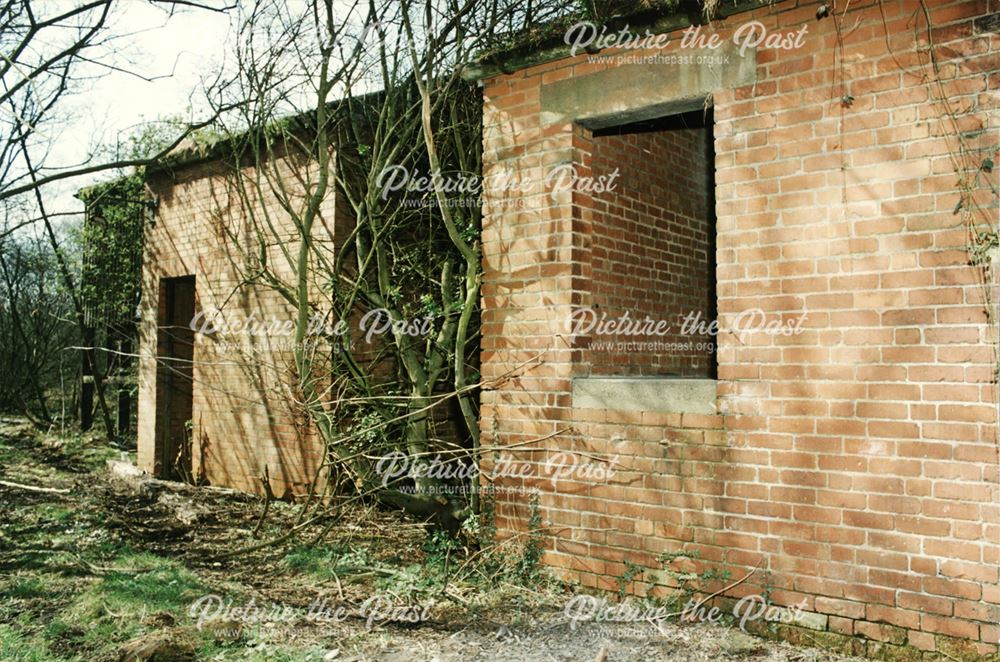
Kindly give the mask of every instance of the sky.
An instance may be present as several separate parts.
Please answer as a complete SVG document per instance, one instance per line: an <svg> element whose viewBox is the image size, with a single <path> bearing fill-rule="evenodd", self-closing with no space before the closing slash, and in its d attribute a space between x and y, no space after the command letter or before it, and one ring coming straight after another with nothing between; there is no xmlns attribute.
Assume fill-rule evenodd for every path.
<svg viewBox="0 0 1000 662"><path fill-rule="evenodd" d="M95 145L113 143L124 137L142 122L169 116L186 116L193 102L197 103L202 79L210 76L224 64L231 41L231 17L222 13L196 9L182 9L169 14L169 7L142 0L119 0L109 31L117 36L115 58L122 68L138 73L147 80L123 71L110 71L77 92L62 109L69 121L58 129L57 147L50 156L49 164L69 164L81 161ZM78 188L110 178L110 172L68 181L65 186L53 186L48 195L65 211L82 210L82 204L71 196ZM209 0L204 4L222 5L219 1ZM202 113L194 115L201 118L207 113L202 106Z"/></svg>
<svg viewBox="0 0 1000 662"><path fill-rule="evenodd" d="M197 122L211 115L203 95L204 82L210 82L220 70L227 69L231 78L235 67L236 31L239 9L222 12L184 6L185 2L219 8L239 4L242 0L117 0L105 37L114 36L114 51L109 54L120 71L90 66L88 74L99 72L101 76L60 101L59 111L67 120L57 126L40 127L46 142L54 146L45 161L46 168L70 166L84 162L98 145L117 145L144 124L159 119L180 117L189 122ZM83 204L73 196L81 188L114 178L113 171L55 182L44 189L50 212L83 212ZM359 15L355 0L335 0L334 6L343 12L339 18L355 20ZM79 5L84 0L36 0L50 12ZM290 15L296 15L304 8L300 0L283 0ZM297 100L295 91L290 92L294 101L309 102L307 85L298 90L306 97ZM76 221L69 216L59 216L68 224ZM299 64L294 55L289 54L292 64ZM286 93L302 82L297 79Z"/></svg>
<svg viewBox="0 0 1000 662"><path fill-rule="evenodd" d="M124 38L123 44L128 46L121 52L135 63L131 67L148 77L165 76L152 81L147 81L123 72L111 72L87 93L87 100L102 117L106 117L111 127L123 129L141 120L184 112L202 77L210 75L224 59L230 27L230 18L225 14L201 10L186 10L170 15L163 9L143 0L122 0L112 28L116 33L133 36Z"/></svg>

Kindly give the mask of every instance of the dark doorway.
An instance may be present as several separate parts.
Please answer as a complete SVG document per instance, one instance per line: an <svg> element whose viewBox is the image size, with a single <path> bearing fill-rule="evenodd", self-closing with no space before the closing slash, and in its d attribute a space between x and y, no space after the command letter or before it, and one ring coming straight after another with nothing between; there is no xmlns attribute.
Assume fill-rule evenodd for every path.
<svg viewBox="0 0 1000 662"><path fill-rule="evenodd" d="M193 408L193 385L194 331L190 328L195 309L195 276L161 279L159 295L157 371L157 426L156 461L157 473L161 478L191 482L191 423Z"/></svg>

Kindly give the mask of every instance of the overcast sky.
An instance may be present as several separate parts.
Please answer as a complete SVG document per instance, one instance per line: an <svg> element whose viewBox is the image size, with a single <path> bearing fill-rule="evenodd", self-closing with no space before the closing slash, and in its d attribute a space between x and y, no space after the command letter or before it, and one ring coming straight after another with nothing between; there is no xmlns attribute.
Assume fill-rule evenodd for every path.
<svg viewBox="0 0 1000 662"><path fill-rule="evenodd" d="M63 109L70 121L58 129L58 145L48 165L79 162L97 144L110 144L127 135L136 124L162 117L184 115L199 98L200 81L217 71L226 58L229 43L231 19L228 15L205 10L187 9L170 14L165 7L142 0L121 0L111 25L111 33L123 36L116 39L117 57L121 66L153 80L149 81L125 72L111 71L72 97ZM71 195L80 187L110 178L110 172L73 180L64 187L55 186L47 193L58 200L58 205L67 211L83 207Z"/></svg>
<svg viewBox="0 0 1000 662"><path fill-rule="evenodd" d="M202 76L210 76L222 61L230 30L230 18L225 14L201 10L186 10L170 15L163 9L141 0L123 0L113 26L115 33L134 35L123 39L122 44L130 43L125 54L135 62L134 68L146 76L169 76L148 82L125 73L113 72L104 77L87 96L97 109L117 128L124 128L142 119L153 119L159 116L183 113L190 102L192 90L196 89Z"/></svg>

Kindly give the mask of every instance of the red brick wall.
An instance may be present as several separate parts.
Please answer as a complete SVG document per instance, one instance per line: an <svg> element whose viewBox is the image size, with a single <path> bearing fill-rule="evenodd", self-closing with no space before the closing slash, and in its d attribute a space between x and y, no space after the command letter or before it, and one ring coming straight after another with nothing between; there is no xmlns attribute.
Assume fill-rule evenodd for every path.
<svg viewBox="0 0 1000 662"><path fill-rule="evenodd" d="M670 331L660 334L589 334L591 343L587 354L593 375L710 375L714 369L713 338L681 334L682 317L698 313L705 321L715 318L709 304L713 296L714 252L714 208L709 210L708 160L708 131L703 128L668 128L592 137L591 172L597 185L607 181L615 183L593 196L594 219L591 237L592 273L592 309L596 320L607 314L607 319L653 320L665 322Z"/></svg>
<svg viewBox="0 0 1000 662"><path fill-rule="evenodd" d="M171 173L157 173L150 178L149 187L159 200L155 224L146 227L139 351L138 458L140 469L161 472L157 455L158 436L166 432L156 419L164 404L157 401L157 373L170 369L157 359L158 295L163 278L195 276L195 312L220 309L228 320L294 320L294 311L269 283L253 281L258 244L253 227L262 228L271 273L288 284L294 281L293 261L298 245L296 229L273 192L255 193L253 168L244 169L243 191L222 162L184 166ZM302 400L295 387L292 336L269 333L254 335L222 333L194 333L194 357L191 372L193 395L191 426L193 475L210 483L260 493L261 477L267 467L274 495L304 494L316 479L324 448L294 403ZM313 232L317 251L333 250L334 197L332 193ZM290 158L281 158L273 171L284 173L289 191L305 166ZM265 179L260 190L268 191Z"/></svg>
<svg viewBox="0 0 1000 662"><path fill-rule="evenodd" d="M961 195L955 183L997 152L997 50L996 20L974 22L992 9L987 2L929 2L938 75L928 60L926 27L920 3L898 1L851 3L838 38L834 19L815 20L815 7L781 3L733 17L714 27L727 39L735 25L756 18L770 30L809 29L804 47L796 51L757 51L755 84L714 93L718 309L723 329L740 312L758 306L773 318L806 317L801 335L720 334L717 416L575 409L571 380L589 372L584 346L566 334L564 320L574 308L591 303L597 213L590 195L553 193L539 185L524 197L528 209L513 211L488 203L483 235L484 264L482 369L485 379L517 373L482 395L483 444L510 445L513 456L536 467L535 479L502 481L496 492L498 522L502 531L524 530L529 501L517 488L537 488L548 548L545 560L585 585L614 589L627 559L652 568L660 550L698 552L702 563L742 574L759 563L765 569L733 593L770 591L777 604L805 603L828 633L866 638L870 654L889 643L953 653L964 639L978 653L991 653L1000 639L1000 514L997 503L996 331L988 323L981 270L968 265L966 216L954 212ZM589 168L590 132L540 113L541 86L612 66L580 55L485 80L485 168L508 168L541 182L549 168L569 160ZM560 451L616 458L620 469L611 480L543 479L543 463ZM976 199L995 223L997 170L979 173ZM504 192L486 190L486 202L501 202ZM956 160L960 133L969 158ZM946 94L954 121L940 101Z"/></svg>

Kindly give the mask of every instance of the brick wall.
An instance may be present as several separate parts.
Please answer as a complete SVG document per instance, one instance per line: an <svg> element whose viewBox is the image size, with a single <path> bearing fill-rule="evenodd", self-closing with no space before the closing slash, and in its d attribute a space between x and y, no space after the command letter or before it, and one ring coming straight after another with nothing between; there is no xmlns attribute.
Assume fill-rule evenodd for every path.
<svg viewBox="0 0 1000 662"><path fill-rule="evenodd" d="M525 209L504 207L505 191L485 190L482 373L486 379L517 373L482 396L483 444L509 446L511 455L535 468L534 478L500 480L495 491L498 525L507 533L524 529L531 508L523 490L537 489L547 545L546 562L586 585L615 589L626 559L655 569L660 551L698 552L699 563L742 575L760 563L762 570L732 594L769 590L778 605L805 604L818 638L855 651L889 655L897 645L971 656L993 652L1000 637L1000 512L997 505L996 331L988 324L981 269L969 266L955 157L960 136L973 171L987 155L997 162L997 18L988 2L928 2L938 73L928 60L928 34L920 3L897 1L851 3L838 37L834 19L815 20L816 7L784 2L712 24L726 40L741 23L759 19L768 30L792 32L809 25L803 48L784 51L756 49L756 83L714 92L718 312L723 330L743 311L759 307L772 321L804 318L800 335L722 332L719 337L717 415L574 408L572 380L591 373L584 339L567 336L564 319L596 296L599 207L588 193L546 190L544 174L560 163L573 162L586 174L592 163L592 133L542 110L543 87L616 65L568 57L486 79L484 156L486 172L509 169L537 182L524 196ZM544 462L562 453L617 459L615 477L599 480L578 475L548 481ZM980 173L974 194L988 219L996 220L997 170ZM678 53L679 33L666 50Z"/></svg>
<svg viewBox="0 0 1000 662"><path fill-rule="evenodd" d="M625 334L591 334L588 355L592 375L712 375L715 366L710 337L685 336L681 333L682 319L690 313L707 320L713 319L714 283L714 209L709 210L708 143L709 132L704 128L660 127L654 125L633 128L610 134L591 136L590 171L599 190L593 196L594 217L591 238L592 308L596 320L607 314L608 319L628 318L637 322L647 319L666 322L670 330L649 339Z"/></svg>
<svg viewBox="0 0 1000 662"><path fill-rule="evenodd" d="M262 229L269 266L275 277L291 284L294 278L293 261L298 245L296 228L263 177L258 181L254 168L244 168L241 186L222 160L153 174L147 184L159 201L155 224L146 226L140 332L138 425L139 467L156 474L163 471L160 449L171 427L176 435L178 421L164 421L165 392L156 380L173 371L166 361L157 361L157 338L163 335L162 286L169 278L195 276L195 313L220 309L228 322L294 320L294 311L270 284L253 280L259 247L254 228ZM293 403L302 400L295 388L292 336L279 333L245 334L235 330L194 334L193 363L189 368L192 392L191 437L192 472L196 479L253 492L262 491L260 479L267 467L275 495L304 494L316 479L324 447ZM294 191L295 182L308 181L306 166L292 157L282 157L267 165L282 176L293 203L300 202ZM334 197L331 193L313 230L316 252L333 251Z"/></svg>

